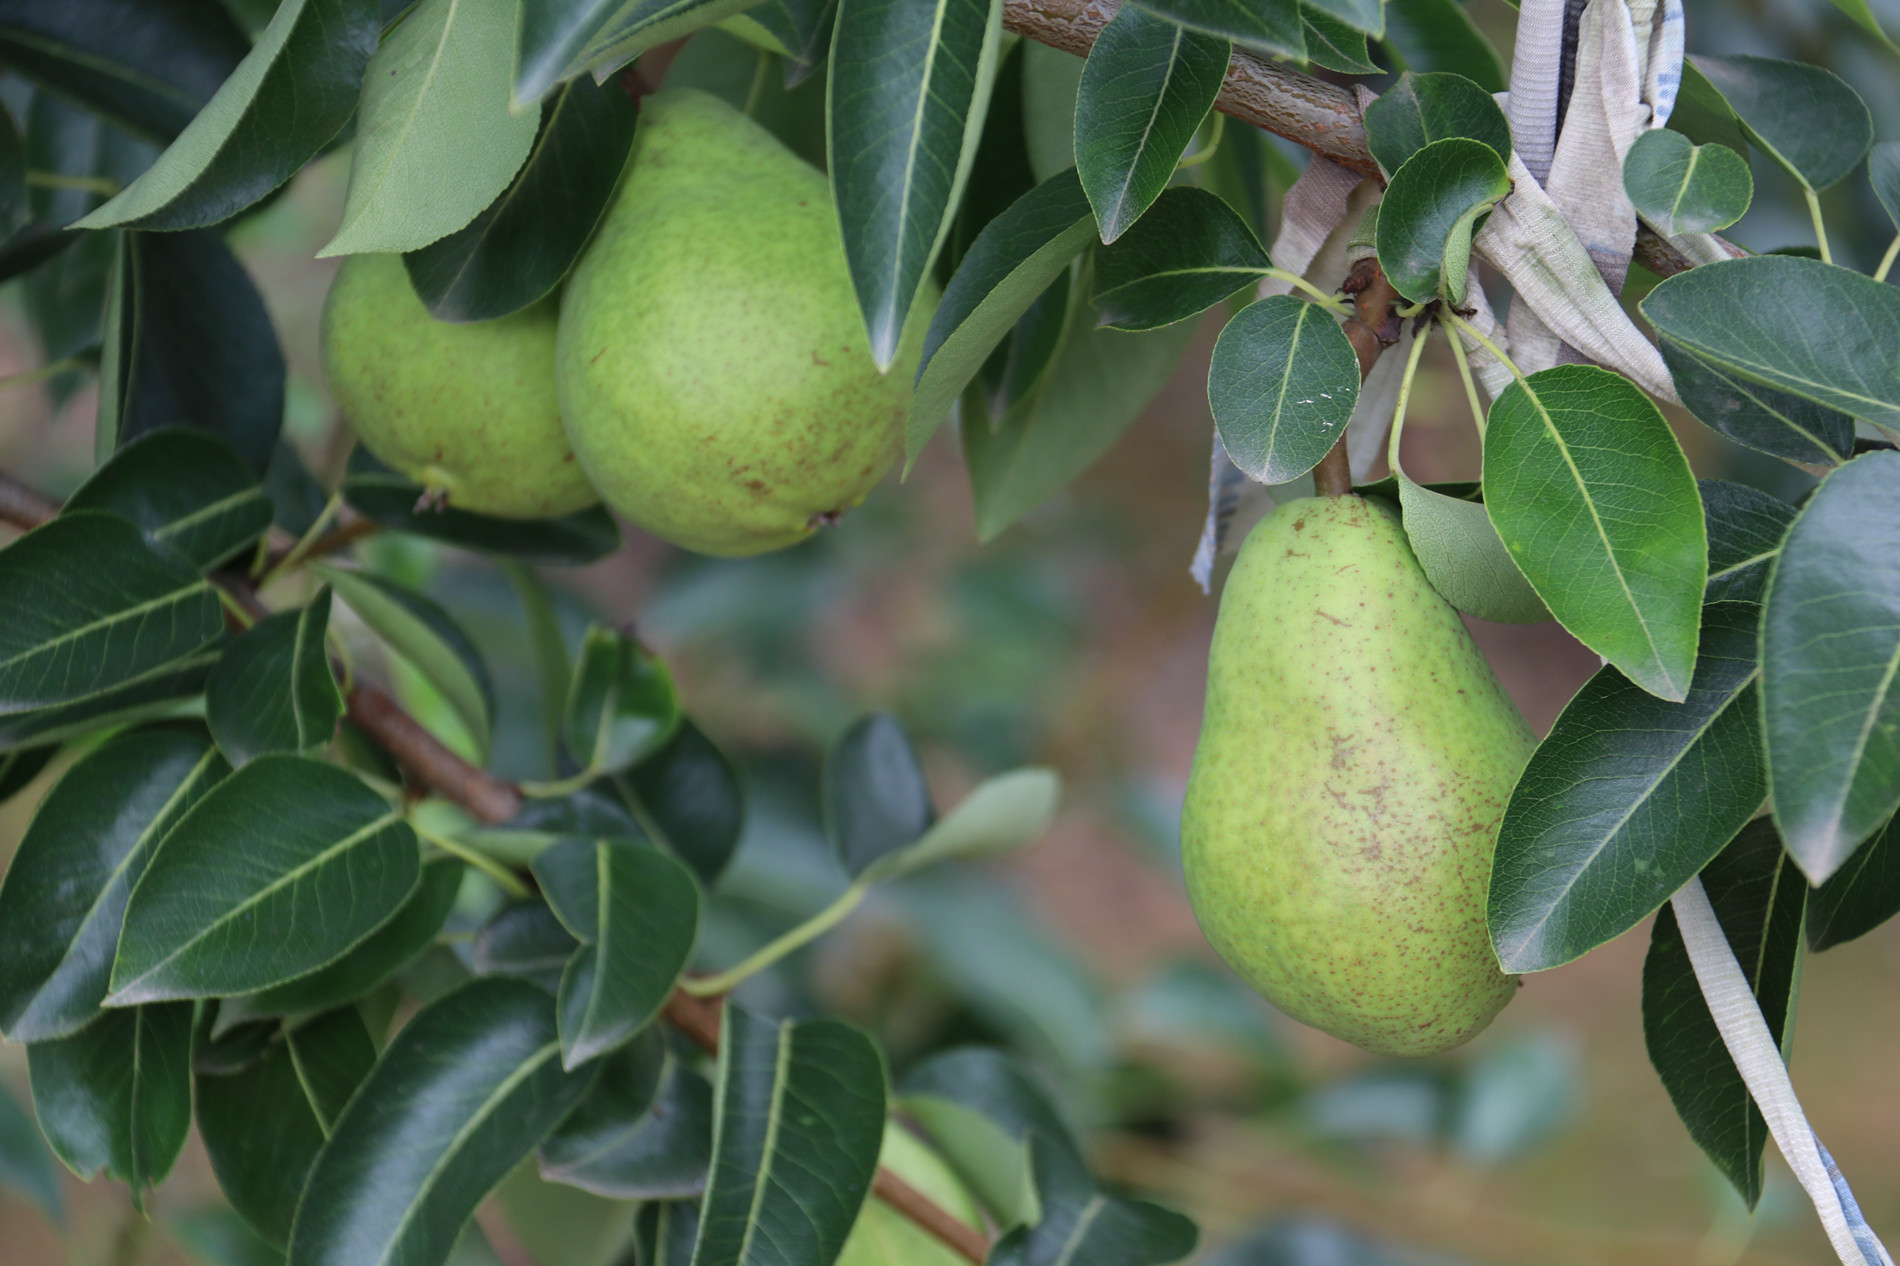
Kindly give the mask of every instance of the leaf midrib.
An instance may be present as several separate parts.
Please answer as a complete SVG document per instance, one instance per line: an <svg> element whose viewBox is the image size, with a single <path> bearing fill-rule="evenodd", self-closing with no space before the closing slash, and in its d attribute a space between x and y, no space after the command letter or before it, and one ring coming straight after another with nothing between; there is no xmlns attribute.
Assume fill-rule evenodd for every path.
<svg viewBox="0 0 1900 1266"><path fill-rule="evenodd" d="M201 577L188 584L128 608L124 608L42 642L37 643L0 661L0 675L23 661L51 653L54 649L104 628L141 616L161 606L178 604L195 592L205 592L209 587Z"/></svg>

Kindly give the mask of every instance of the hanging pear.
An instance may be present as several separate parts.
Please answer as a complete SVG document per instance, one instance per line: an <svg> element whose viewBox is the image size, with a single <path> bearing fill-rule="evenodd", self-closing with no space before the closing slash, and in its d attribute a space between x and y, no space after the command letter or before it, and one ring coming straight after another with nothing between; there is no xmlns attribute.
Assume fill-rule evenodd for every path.
<svg viewBox="0 0 1900 1266"><path fill-rule="evenodd" d="M898 457L930 298L919 305L897 364L881 375L874 362L846 268L836 214L825 178L744 114L707 93L681 88L646 98L630 170L565 290L559 331L558 376L566 430L583 467L609 505L642 527L689 549L716 555L749 555L794 544L861 502Z"/></svg>
<svg viewBox="0 0 1900 1266"><path fill-rule="evenodd" d="M1227 582L1210 653L1205 719L1190 775L1182 825L1184 866L1191 903L1210 943L1244 980L1293 1018L1377 1053L1418 1056L1443 1052L1480 1032L1513 996L1517 982L1497 965L1486 928L1486 898L1495 832L1535 740L1455 612L1426 580L1395 514L1381 502L1350 495L1285 503L1252 530Z"/></svg>

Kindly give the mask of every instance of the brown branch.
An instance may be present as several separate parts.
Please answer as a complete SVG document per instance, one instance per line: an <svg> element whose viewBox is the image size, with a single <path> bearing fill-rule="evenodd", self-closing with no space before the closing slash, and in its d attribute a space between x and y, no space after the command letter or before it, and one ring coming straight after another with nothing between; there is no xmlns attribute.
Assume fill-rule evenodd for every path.
<svg viewBox="0 0 1900 1266"><path fill-rule="evenodd" d="M1401 296L1392 288L1375 258L1368 257L1357 262L1341 288L1352 298L1355 313L1344 321L1343 328L1356 354L1363 384L1382 353L1399 340L1401 325L1394 308ZM1352 482L1346 435L1342 435L1313 471L1315 490L1319 496L1342 496L1351 492Z"/></svg>

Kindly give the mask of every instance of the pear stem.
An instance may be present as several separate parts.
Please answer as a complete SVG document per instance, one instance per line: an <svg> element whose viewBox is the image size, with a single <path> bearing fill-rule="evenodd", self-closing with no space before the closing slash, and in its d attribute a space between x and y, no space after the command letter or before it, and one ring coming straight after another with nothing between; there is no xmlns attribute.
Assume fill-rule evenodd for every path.
<svg viewBox="0 0 1900 1266"><path fill-rule="evenodd" d="M1340 289L1350 296L1355 310L1342 325L1358 359L1362 383L1385 349L1399 341L1401 324L1393 309L1400 297L1384 276L1376 258L1367 257L1356 264ZM1325 498L1350 494L1353 484L1345 432L1313 471L1316 494Z"/></svg>

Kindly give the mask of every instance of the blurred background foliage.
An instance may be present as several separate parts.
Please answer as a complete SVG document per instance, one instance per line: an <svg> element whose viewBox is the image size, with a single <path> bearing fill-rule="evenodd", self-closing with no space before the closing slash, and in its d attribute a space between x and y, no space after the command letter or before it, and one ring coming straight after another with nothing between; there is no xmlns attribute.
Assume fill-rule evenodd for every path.
<svg viewBox="0 0 1900 1266"><path fill-rule="evenodd" d="M1179 884L1176 821L1196 733L1214 608L1186 573L1203 516L1210 423L1203 387L1212 333L1204 329L1163 392L1121 443L1074 486L983 547L952 436L938 439L905 485L892 480L838 528L798 548L741 562L693 557L630 530L627 549L586 569L543 569L571 645L591 619L627 622L672 665L693 716L741 763L750 814L738 856L707 909L704 958L728 963L825 905L846 883L824 841L815 789L823 747L863 711L891 709L917 740L939 805L952 803L983 776L1029 761L1060 768L1068 795L1052 836L987 873L937 869L882 891L836 933L744 987L740 1000L767 1011L836 1013L876 1030L899 1078L923 1055L963 1041L1000 1041L1028 1057L1087 1136L1102 1174L1197 1217L1207 1266L1450 1266L1454 1263L1754 1266L1821 1260L1826 1242L1775 1156L1762 1209L1752 1218L1683 1132L1644 1055L1638 1002L1644 928L1567 967L1527 979L1519 1002L1471 1046L1438 1061L1380 1061L1282 1019L1230 977L1200 939ZM121 1220L122 1192L53 1175L24 1110L25 1052L0 1046L0 1256L11 1266L72 1262L266 1263L272 1256L223 1210L195 1144L146 1224ZM1811 963L1802 992L1793 1066L1807 1106L1877 1225L1900 1223L1900 1100L1892 1083L1900 1014L1900 922ZM340 219L347 164L332 154L232 232L231 242L262 289L291 367L287 436L319 480L334 482L349 452L317 366L316 320L334 262L311 259ZM490 766L508 778L545 773L533 659L515 588L491 561L406 538L381 538L367 554L374 568L426 590L460 616L491 669L499 714ZM1822 0L1689 0L1690 50L1792 57L1832 67L1868 100L1880 138L1900 137L1900 81L1893 56ZM0 389L0 466L55 494L71 490L91 468L95 389L86 374ZM93 345L107 252L69 252L49 280L0 289L0 376L28 372ZM788 91L748 47L716 30L689 42L672 73L752 106L808 158L821 155L822 75ZM486 1211L456 1260L515 1265L541 1235L607 1242L627 1210L525 1179L503 1193L512 1226ZM1597 663L1555 626L1474 625L1481 643L1540 733ZM1406 468L1420 480L1475 477L1479 451L1451 363L1427 357L1404 438ZM1800 192L1757 154L1754 207L1727 235L1759 251L1812 245ZM1792 500L1805 491L1797 471L1729 444L1678 412L1672 417L1699 475L1751 482ZM1305 151L1227 130L1246 189L1222 191L1256 208L1264 239ZM1869 269L1887 242L1886 221L1862 180L1823 195L1838 254ZM1028 46L1021 61L1031 161L1081 62ZM455 742L453 713L403 664L375 665L359 637L360 665L392 677L406 704ZM54 767L0 811L0 859L7 858ZM1501 0L1472 0L1471 15L1508 55L1513 13ZM95 140L130 177L152 158L150 148L103 128ZM1887 28L1900 30L1900 0L1870 0ZM433 967L452 979L455 949L444 945ZM282 493L322 501L283 472ZM426 990L427 959L408 983ZM479 900L450 929L474 924Z"/></svg>

